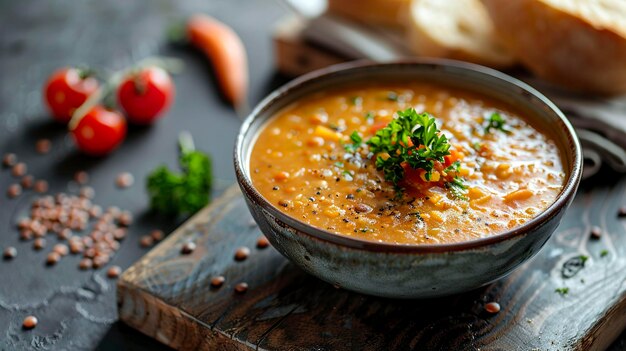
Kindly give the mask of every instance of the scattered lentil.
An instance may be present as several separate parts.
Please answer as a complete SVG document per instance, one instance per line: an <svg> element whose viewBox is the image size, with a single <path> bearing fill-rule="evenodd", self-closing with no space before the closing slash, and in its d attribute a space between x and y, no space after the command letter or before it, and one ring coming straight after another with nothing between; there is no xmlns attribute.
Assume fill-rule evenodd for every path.
<svg viewBox="0 0 626 351"><path fill-rule="evenodd" d="M3 252L3 258L9 260L15 258L17 255L17 251L15 247L9 246L10 247L6 247Z"/></svg>
<svg viewBox="0 0 626 351"><path fill-rule="evenodd" d="M127 172L123 172L118 175L116 179L116 183L117 187L122 188L127 188L131 186L134 182L134 176L130 173Z"/></svg>
<svg viewBox="0 0 626 351"><path fill-rule="evenodd" d="M118 266L111 266L107 271L107 277L113 279L119 277L119 276L121 273L121 268Z"/></svg>
<svg viewBox="0 0 626 351"><path fill-rule="evenodd" d="M494 314L499 312L501 308L498 302L488 302L484 307L486 312L487 311L489 313Z"/></svg>
<svg viewBox="0 0 626 351"><path fill-rule="evenodd" d="M69 249L72 254L76 254L80 253L84 251L84 245L82 242L78 241L71 241L70 244Z"/></svg>
<svg viewBox="0 0 626 351"><path fill-rule="evenodd" d="M257 248L261 249L266 248L270 245L270 243L268 239L264 236L262 236L257 239Z"/></svg>
<svg viewBox="0 0 626 351"><path fill-rule="evenodd" d="M26 189L30 189L33 185L34 181L34 177L31 175L27 175L23 176L20 182L22 188Z"/></svg>
<svg viewBox="0 0 626 351"><path fill-rule="evenodd" d="M36 143L35 147L38 154L48 154L51 148L51 143L49 139L39 139Z"/></svg>
<svg viewBox="0 0 626 351"><path fill-rule="evenodd" d="M219 288L223 285L225 281L225 277L223 276L215 276L211 279L210 283L213 288Z"/></svg>
<svg viewBox="0 0 626 351"><path fill-rule="evenodd" d="M25 163L21 162L19 162L14 165L12 169L12 175L16 177L20 177L24 176L27 172L27 167Z"/></svg>
<svg viewBox="0 0 626 351"><path fill-rule="evenodd" d="M13 167L17 162L17 157L15 154L11 153L8 153L4 155L3 160L2 162L4 167Z"/></svg>
<svg viewBox="0 0 626 351"><path fill-rule="evenodd" d="M38 323L38 319L34 316L27 316L23 321L23 328L26 329L32 329L36 327Z"/></svg>
<svg viewBox="0 0 626 351"><path fill-rule="evenodd" d="M15 198L22 194L22 187L18 184L11 184L8 188L7 192L7 196L10 198Z"/></svg>
<svg viewBox="0 0 626 351"><path fill-rule="evenodd" d="M61 256L65 256L69 254L69 249L67 245L63 244L57 244L53 247L53 251L55 252Z"/></svg>
<svg viewBox="0 0 626 351"><path fill-rule="evenodd" d="M62 256L58 253L54 251L52 251L47 255L46 262L47 265L54 265L60 261L61 257Z"/></svg>
<svg viewBox="0 0 626 351"><path fill-rule="evenodd" d="M181 248L181 253L184 254L191 254L196 248L196 244L193 242L186 242Z"/></svg>
<svg viewBox="0 0 626 351"><path fill-rule="evenodd" d="M156 242L160 241L164 238L164 234L163 231L156 229L150 233L150 235Z"/></svg>
<svg viewBox="0 0 626 351"><path fill-rule="evenodd" d="M597 226L593 226L590 232L592 238L598 240L596 239L600 239L602 235L602 230L601 228Z"/></svg>
<svg viewBox="0 0 626 351"><path fill-rule="evenodd" d="M39 250L43 249L46 245L46 240L42 238L36 238L33 243L33 247L35 250Z"/></svg>
<svg viewBox="0 0 626 351"><path fill-rule="evenodd" d="M96 255L93 259L93 267L97 269L105 265L109 262L110 258L110 256L106 254L99 254L101 255Z"/></svg>
<svg viewBox="0 0 626 351"><path fill-rule="evenodd" d="M125 211L121 212L118 218L118 223L123 226L126 227L127 227L131 225L133 221L133 217L131 213L128 211Z"/></svg>
<svg viewBox="0 0 626 351"><path fill-rule="evenodd" d="M246 259L247 259L250 254L250 249L246 247L241 247L236 250L235 255L234 257L236 261L242 261Z"/></svg>
<svg viewBox="0 0 626 351"><path fill-rule="evenodd" d="M29 229L24 229L20 231L20 239L26 241L31 240L33 237L33 232Z"/></svg>
<svg viewBox="0 0 626 351"><path fill-rule="evenodd" d="M93 266L93 261L89 258L84 258L80 261L79 266L79 268L82 270L87 270L92 268Z"/></svg>
<svg viewBox="0 0 626 351"><path fill-rule="evenodd" d="M39 193L44 193L48 191L49 185L48 187L48 182L45 180L37 180L34 185L34 190Z"/></svg>
<svg viewBox="0 0 626 351"><path fill-rule="evenodd" d="M140 246L147 248L148 247L152 246L154 243L154 239L149 235L145 235L140 238Z"/></svg>
<svg viewBox="0 0 626 351"><path fill-rule="evenodd" d="M240 282L242 283L238 283L235 287L235 291L238 293L245 293L248 289L248 284L244 282Z"/></svg>
<svg viewBox="0 0 626 351"><path fill-rule="evenodd" d="M89 180L89 176L87 172L83 171L77 171L74 175L74 179L78 184L82 185L86 184Z"/></svg>

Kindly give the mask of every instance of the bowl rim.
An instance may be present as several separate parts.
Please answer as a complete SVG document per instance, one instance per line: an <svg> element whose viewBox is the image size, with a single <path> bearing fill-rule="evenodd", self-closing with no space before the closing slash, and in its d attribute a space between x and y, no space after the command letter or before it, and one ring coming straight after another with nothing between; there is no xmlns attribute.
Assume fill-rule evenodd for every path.
<svg viewBox="0 0 626 351"><path fill-rule="evenodd" d="M466 62L446 59L403 59L387 62L375 62L368 60L360 60L337 64L313 71L294 79L275 90L255 106L244 120L236 139L234 150L234 162L236 177L244 196L248 196L276 219L304 234L319 240L353 249L378 252L399 253L415 253L419 254L471 250L495 244L532 231L542 226L556 215L572 201L581 179L583 162L581 146L572 125L558 107L542 94L527 84L506 74L490 68ZM510 230L489 236L461 242L433 244L400 244L374 241L346 236L315 227L286 214L273 205L255 188L245 170L250 165L243 162L243 144L246 135L255 119L267 108L292 91L312 82L325 79L335 74L371 68L382 68L392 66L433 66L439 68L453 68L490 76L525 92L538 100L557 116L562 123L567 143L574 148L570 150L558 150L563 153L573 152L571 167L566 170L567 180L554 202L538 215L521 225Z"/></svg>

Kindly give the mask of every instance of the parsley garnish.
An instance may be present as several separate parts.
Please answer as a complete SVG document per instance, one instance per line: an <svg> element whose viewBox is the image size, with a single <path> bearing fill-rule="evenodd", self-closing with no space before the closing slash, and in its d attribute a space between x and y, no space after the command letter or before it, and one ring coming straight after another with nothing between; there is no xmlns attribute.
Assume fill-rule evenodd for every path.
<svg viewBox="0 0 626 351"><path fill-rule="evenodd" d="M505 127L506 122L505 121L499 113L495 112L494 111L489 118L487 126L485 128L485 133L489 133L492 129L496 129L506 133L510 135L511 131Z"/></svg>
<svg viewBox="0 0 626 351"><path fill-rule="evenodd" d="M455 176L452 181L448 182L445 183L445 187L449 189L454 197L455 197L462 200L467 200L469 199L465 196L466 194L467 187L463 182L462 178Z"/></svg>
<svg viewBox="0 0 626 351"><path fill-rule="evenodd" d="M450 172L454 171L455 172L459 172L460 168L460 160L459 162L458 160L454 162L449 166L444 169L445 172Z"/></svg>
<svg viewBox="0 0 626 351"><path fill-rule="evenodd" d="M563 287L555 289L555 292L563 296L567 295L569 291L569 288L565 287Z"/></svg>
<svg viewBox="0 0 626 351"><path fill-rule="evenodd" d="M449 155L450 145L446 136L441 134L432 115L425 113L418 114L413 107L403 111L398 111L398 118L394 119L385 127L379 130L372 138L367 141L371 152L378 154L375 164L377 169L383 171L385 179L396 186L404 178L405 172L402 164L405 163L413 169L422 169L426 170L425 179L430 180L435 160L443 163L445 155Z"/></svg>
<svg viewBox="0 0 626 351"><path fill-rule="evenodd" d="M608 255L609 254L608 250L605 249L600 252L600 257L604 257Z"/></svg>
<svg viewBox="0 0 626 351"><path fill-rule="evenodd" d="M353 142L344 144L344 146L345 150L351 153L355 153L361 146L363 142L362 138L358 133L357 131L353 131L351 135L350 136L350 140Z"/></svg>
<svg viewBox="0 0 626 351"><path fill-rule="evenodd" d="M374 113L370 111L365 114L366 121L367 120L373 120L375 117Z"/></svg>
<svg viewBox="0 0 626 351"><path fill-rule="evenodd" d="M163 214L172 215L182 214L191 215L209 203L212 181L212 173L211 160L208 155L194 149L193 141L189 133L183 132L179 138L180 153L179 162L182 173L174 173L165 166L159 166L148 175L147 182L147 189L150 199L150 205L152 209Z"/></svg>

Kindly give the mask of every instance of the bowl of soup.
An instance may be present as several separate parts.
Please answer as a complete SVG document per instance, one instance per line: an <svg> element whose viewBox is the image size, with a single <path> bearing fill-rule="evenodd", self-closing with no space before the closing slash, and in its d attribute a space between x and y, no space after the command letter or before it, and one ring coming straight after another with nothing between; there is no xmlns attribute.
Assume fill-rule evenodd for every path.
<svg viewBox="0 0 626 351"><path fill-rule="evenodd" d="M438 60L383 63L358 62L338 65L303 76L278 89L261 102L244 121L237 139L234 153L236 176L252 216L275 248L303 270L338 287L366 294L396 298L424 298L458 293L482 286L505 276L537 253L555 230L574 196L581 178L582 160L581 149L572 126L554 104L528 85L504 74L481 66L452 61Z"/></svg>

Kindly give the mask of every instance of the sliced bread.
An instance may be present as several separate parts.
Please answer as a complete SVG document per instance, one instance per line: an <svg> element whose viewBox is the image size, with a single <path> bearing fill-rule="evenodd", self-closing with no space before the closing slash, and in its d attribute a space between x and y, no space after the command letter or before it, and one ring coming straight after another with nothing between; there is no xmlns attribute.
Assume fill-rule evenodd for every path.
<svg viewBox="0 0 626 351"><path fill-rule="evenodd" d="M419 56L439 57L463 60L498 68L506 68L515 64L515 59L501 43L495 34L493 25L487 12L480 0L413 0L405 20L408 41L415 54Z"/></svg>
<svg viewBox="0 0 626 351"><path fill-rule="evenodd" d="M482 0L486 6L499 34L524 65L539 77L571 89L586 92L605 94L626 93L626 0Z"/></svg>

